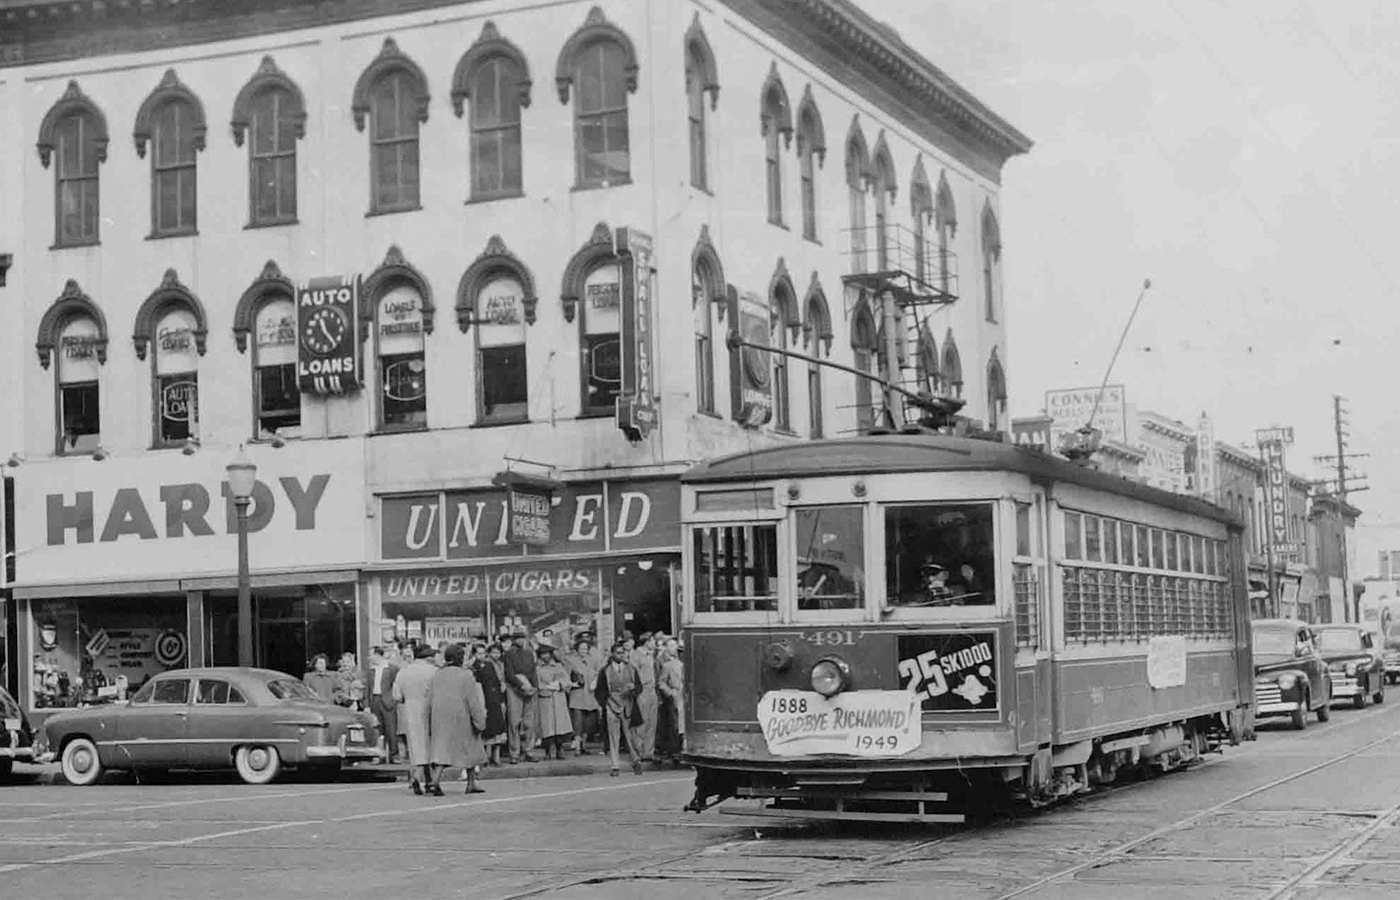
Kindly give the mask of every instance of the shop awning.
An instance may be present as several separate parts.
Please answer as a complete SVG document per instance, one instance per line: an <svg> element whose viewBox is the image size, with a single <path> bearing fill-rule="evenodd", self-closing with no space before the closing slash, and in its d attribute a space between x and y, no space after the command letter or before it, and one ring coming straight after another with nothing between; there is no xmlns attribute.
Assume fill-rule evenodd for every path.
<svg viewBox="0 0 1400 900"><path fill-rule="evenodd" d="M17 599L58 599L78 597L179 594L189 591L237 590L237 575L224 575L191 578L73 583L46 585L15 586L11 591ZM345 570L325 570L252 574L250 584L253 589L316 584L345 583L358 581L358 569Z"/></svg>

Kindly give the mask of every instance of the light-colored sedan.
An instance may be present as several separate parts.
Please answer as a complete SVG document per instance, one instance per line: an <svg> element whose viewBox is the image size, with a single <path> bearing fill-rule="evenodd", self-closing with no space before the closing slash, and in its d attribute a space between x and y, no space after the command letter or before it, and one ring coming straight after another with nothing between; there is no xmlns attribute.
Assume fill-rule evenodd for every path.
<svg viewBox="0 0 1400 900"><path fill-rule="evenodd" d="M284 765L336 770L346 761L377 761L383 758L374 716L326 703L296 677L276 671L247 668L204 668L167 671L148 680L129 702L64 711L47 719L36 739L36 756L43 761L59 760L66 780L79 786L96 783L107 769L154 771L174 769L235 769L245 782L262 785L274 780Z"/></svg>

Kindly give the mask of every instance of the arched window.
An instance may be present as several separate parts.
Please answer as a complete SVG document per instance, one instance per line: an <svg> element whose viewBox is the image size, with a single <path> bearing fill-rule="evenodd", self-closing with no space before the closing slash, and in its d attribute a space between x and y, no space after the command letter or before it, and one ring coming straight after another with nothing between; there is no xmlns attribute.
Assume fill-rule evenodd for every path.
<svg viewBox="0 0 1400 900"><path fill-rule="evenodd" d="M179 280L172 268L166 272L161 285L145 300L137 314L134 341L138 358L145 359L148 349L151 357L153 408L153 446L157 448L178 446L200 437L199 360L204 353L207 332L205 314L201 303Z"/></svg>
<svg viewBox="0 0 1400 900"><path fill-rule="evenodd" d="M297 218L297 185L296 142L304 136L306 115L304 99L299 87L277 67L270 56L265 56L257 72L240 92L235 102L232 126L235 144L243 145L245 131L252 129L249 144L249 186L250 225L275 225L295 222Z"/></svg>
<svg viewBox="0 0 1400 900"><path fill-rule="evenodd" d="M787 95L775 63L773 63L761 93L761 131L765 148L765 171L768 219L771 224L783 225L783 192L781 162L782 142L784 138L790 145L792 134L792 117Z"/></svg>
<svg viewBox="0 0 1400 900"><path fill-rule="evenodd" d="M472 200L488 200L522 195L523 189L521 110L530 104L531 82L526 58L515 45L501 36L493 22L487 21L478 39L464 54L457 64L451 96L457 116L462 117L465 101L470 101L470 140L471 196Z"/></svg>
<svg viewBox="0 0 1400 900"><path fill-rule="evenodd" d="M852 323L851 339L854 356L854 366L857 370L874 375L877 357L877 329L872 315L866 303L862 302L857 308ZM874 426L876 421L874 399L874 384L870 378L855 376L857 430L861 433L869 432Z"/></svg>
<svg viewBox="0 0 1400 900"><path fill-rule="evenodd" d="M988 322L997 322L997 295L999 291L999 262L1001 250L1001 242L998 222L989 204L983 207L982 220L982 265L985 311L985 317Z"/></svg>
<svg viewBox="0 0 1400 900"><path fill-rule="evenodd" d="M253 335L252 386L254 402L254 437L261 440L297 436L301 423L301 407L297 368L297 322L293 285L269 259L258 278L244 293L237 305L234 318L235 341L240 352L246 352L249 334Z"/></svg>
<svg viewBox="0 0 1400 900"><path fill-rule="evenodd" d="M778 269L770 283L769 303L772 314L772 347L781 350L789 350L791 338L797 334L801 326L799 312L793 287L784 263L781 259L778 264ZM772 353L773 366L772 393L774 427L779 431L792 432L791 399L791 386L789 376L789 358L781 353Z"/></svg>
<svg viewBox="0 0 1400 900"><path fill-rule="evenodd" d="M41 125L37 146L42 164L47 168L53 155L58 155L55 170L55 246L62 247L98 244L100 230L99 165L106 160L109 139L105 117L99 108L82 93L75 81L70 81L64 94L47 113Z"/></svg>
<svg viewBox="0 0 1400 900"><path fill-rule="evenodd" d="M630 38L605 18L600 8L595 6L590 11L584 25L569 38L561 52L556 71L556 83L562 103L569 103L571 87L574 91L576 167L576 188L606 187L630 183L630 150L627 94L636 90L638 68L635 51Z"/></svg>
<svg viewBox="0 0 1400 900"><path fill-rule="evenodd" d="M934 216L938 256L938 273L940 290L945 300L952 300L951 269L952 260L950 250L957 226L956 206L945 172L941 172L936 194Z"/></svg>
<svg viewBox="0 0 1400 900"><path fill-rule="evenodd" d="M68 280L63 292L50 307L41 320L36 346L42 368L48 368L55 350L58 354L55 367L56 417L55 449L57 454L90 452L100 445L100 367L106 360L108 339L105 319L101 311L73 280Z"/></svg>
<svg viewBox="0 0 1400 900"><path fill-rule="evenodd" d="M921 284L932 284L933 280L930 265L930 249L926 233L926 226L934 215L934 203L932 191L920 156L916 162L910 184L910 209L914 232L914 250L915 274Z"/></svg>
<svg viewBox="0 0 1400 900"><path fill-rule="evenodd" d="M372 125L370 169L372 214L420 209L420 125L428 119L429 97L426 78L421 68L400 50L392 38L386 38L380 53L358 78L353 94L352 109L357 129L364 130L367 115Z"/></svg>
<svg viewBox="0 0 1400 900"><path fill-rule="evenodd" d="M701 234L692 256L692 299L695 340L696 392L697 410L706 413L716 413L714 353L714 306L725 301L726 290L722 266L710 239L707 226L702 226Z"/></svg>
<svg viewBox="0 0 1400 900"><path fill-rule="evenodd" d="M484 251L464 274L458 289L457 309L459 325L464 329L476 324L477 399L478 423L495 424L527 421L529 417L529 381L527 361L527 326L534 323L537 300L532 276L528 270L506 247L499 235L492 235Z"/></svg>
<svg viewBox="0 0 1400 900"><path fill-rule="evenodd" d="M1007 393L1004 371L999 360L997 348L993 348L987 367L987 422L989 431L1000 431L1006 424L1006 415Z"/></svg>
<svg viewBox="0 0 1400 900"><path fill-rule="evenodd" d="M206 124L202 105L196 96L177 79L174 69L166 71L158 87L145 100L138 113L134 136L139 156L145 156L147 141L154 145L152 155L152 238L193 234L197 232L197 153L205 148Z"/></svg>
<svg viewBox="0 0 1400 900"><path fill-rule="evenodd" d="M926 321L919 329L916 362L916 376L918 380L918 390L926 393L931 397L939 396L940 388L940 369L936 343Z"/></svg>
<svg viewBox="0 0 1400 900"><path fill-rule="evenodd" d="M581 416L615 415L616 399L621 387L621 290L619 265L614 250L612 230L604 223L598 223L587 243L576 252L566 268L562 293L566 320L573 321L576 312L579 323L581 380Z"/></svg>
<svg viewBox="0 0 1400 900"><path fill-rule="evenodd" d="M813 358L821 355L820 347L824 346L826 355L829 357L832 339L830 314L825 297L814 272L805 303L803 330L805 347L815 335L818 347L812 348ZM822 366L814 361L808 363L807 377L809 416L809 437L820 438L824 433L824 404L822 374Z"/></svg>
<svg viewBox="0 0 1400 900"><path fill-rule="evenodd" d="M807 85L799 105L797 131L797 150L799 162L804 238L817 241L817 203L815 167L823 165L826 148L823 122L813 97L810 85Z"/></svg>
<svg viewBox="0 0 1400 900"><path fill-rule="evenodd" d="M880 132L871 163L874 175L873 188L875 203L875 237L877 245L877 270L886 271L891 267L890 256L891 235L889 221L889 201L893 199L897 190L895 171L884 133Z"/></svg>
<svg viewBox="0 0 1400 900"><path fill-rule="evenodd" d="M863 273L867 271L867 249L866 202L865 197L870 178L870 161L863 134L857 117L852 120L846 141L845 162L846 183L848 190L850 247L852 259L852 273Z"/></svg>
<svg viewBox="0 0 1400 900"><path fill-rule="evenodd" d="M685 81L689 126L690 182L693 187L708 190L708 153L704 96L708 92L711 96L711 109L716 108L719 88L714 54L702 27L697 12L687 33L684 44L685 64Z"/></svg>
<svg viewBox="0 0 1400 900"><path fill-rule="evenodd" d="M945 335L941 369L943 382L953 397L961 397L963 381L960 356L951 328Z"/></svg>
<svg viewBox="0 0 1400 900"><path fill-rule="evenodd" d="M370 316L378 393L378 423L381 430L413 430L427 427L427 405L425 335L431 333L434 310L429 285L420 272L406 262L398 246L391 246L385 259L363 284L363 301Z"/></svg>

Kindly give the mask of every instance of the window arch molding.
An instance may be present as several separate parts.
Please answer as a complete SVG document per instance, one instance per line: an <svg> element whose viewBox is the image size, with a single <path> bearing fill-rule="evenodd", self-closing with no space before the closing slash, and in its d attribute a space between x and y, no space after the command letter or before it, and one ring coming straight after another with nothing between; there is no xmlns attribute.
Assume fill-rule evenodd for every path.
<svg viewBox="0 0 1400 900"><path fill-rule="evenodd" d="M94 128L90 139L99 163L106 162L109 135L106 117L99 107L80 89L76 80L70 80L65 92L46 114L40 125L37 148L42 166L48 168L58 140L56 132L60 123L72 115L83 115L92 118Z"/></svg>
<svg viewBox="0 0 1400 900"><path fill-rule="evenodd" d="M145 361L151 339L157 323L163 314L173 306L184 306L190 311L196 322L194 333L197 354L205 355L207 342L207 317L202 303L179 279L175 268L166 269L161 284L143 302L136 315L133 334L133 340L138 360Z"/></svg>
<svg viewBox="0 0 1400 900"><path fill-rule="evenodd" d="M716 57L701 23L697 11L684 37L683 47L686 54L692 56L698 65L702 83L700 87L701 91L710 94L711 110L716 110L720 88L717 70Z"/></svg>
<svg viewBox="0 0 1400 900"><path fill-rule="evenodd" d="M824 125L819 109L815 101L810 83L805 88L799 104L796 118L797 128L798 150L799 154L810 152L816 156L819 166L823 167L827 148Z"/></svg>
<svg viewBox="0 0 1400 900"><path fill-rule="evenodd" d="M897 174L892 159L884 130L879 133L871 158L871 174L875 181L878 188L883 188L892 200L896 197L898 188Z"/></svg>
<svg viewBox="0 0 1400 900"><path fill-rule="evenodd" d="M834 337L832 331L831 316L828 302L819 281L818 273L814 270L803 304L804 318L802 325L804 349L814 336L823 346L825 356L829 357Z"/></svg>
<svg viewBox="0 0 1400 900"><path fill-rule="evenodd" d="M295 301L295 288L273 260L268 260L257 279L243 292L235 307L233 330L236 346L239 353L246 353L249 335L254 328L255 316L259 306L272 299L289 299Z"/></svg>
<svg viewBox="0 0 1400 900"><path fill-rule="evenodd" d="M701 226L700 233L692 252L691 263L692 270L704 268L709 276L709 295L706 300L719 307L720 321L723 321L727 298L726 282L722 263L711 238L707 224Z"/></svg>
<svg viewBox="0 0 1400 900"><path fill-rule="evenodd" d="M304 138L307 115L303 92L297 84L277 66L271 55L265 55L262 60L257 71L243 87L235 100L231 125L235 145L241 147L244 143L246 133L251 126L253 115L253 101L261 94L267 91L282 91L289 97L295 138Z"/></svg>
<svg viewBox="0 0 1400 900"><path fill-rule="evenodd" d="M465 106L471 95L473 77L481 66L495 59L502 59L516 67L520 75L516 85L520 107L526 108L530 107L533 83L530 77L528 62L521 50L512 42L501 35L494 22L488 20L476 41L463 53L454 70L450 97L455 115L460 118L464 115Z"/></svg>
<svg viewBox="0 0 1400 900"><path fill-rule="evenodd" d="M949 229L951 235L955 235L957 227L957 216L955 200L946 175L946 171L941 171L935 195L935 220L937 227Z"/></svg>
<svg viewBox="0 0 1400 900"><path fill-rule="evenodd" d="M383 261L364 281L361 288L361 309L362 339L372 334L379 300L388 290L401 285L407 285L417 292L420 301L424 335L432 335L435 310L430 285L421 271L407 262L399 246L395 244L390 246Z"/></svg>
<svg viewBox="0 0 1400 900"><path fill-rule="evenodd" d="M590 46L601 41L613 42L621 48L624 56L624 72L627 91L634 94L637 90L639 68L635 48L632 41L625 32L607 19L598 5L590 9L584 24L571 35L561 50L556 67L556 87L561 103L568 104L576 72L579 55Z"/></svg>
<svg viewBox="0 0 1400 900"><path fill-rule="evenodd" d="M878 350L878 329L871 311L867 303L861 301L852 314L850 340L852 349L874 352Z"/></svg>
<svg viewBox="0 0 1400 900"><path fill-rule="evenodd" d="M993 347L988 361L987 368L988 397L1005 403L1008 396L1005 380L1004 369L999 359L999 353L997 348Z"/></svg>
<svg viewBox="0 0 1400 900"><path fill-rule="evenodd" d="M859 119L859 114L852 117L845 141L845 158L846 181L848 187L861 189L868 186L873 176L870 154Z"/></svg>
<svg viewBox="0 0 1400 900"><path fill-rule="evenodd" d="M790 332L794 341L798 338L802 327L800 311L797 304L797 296L784 259L780 256L768 286L768 296L770 304L770 313L774 326L786 327Z"/></svg>
<svg viewBox="0 0 1400 900"><path fill-rule="evenodd" d="M190 107L193 114L192 133L195 151L204 151L206 144L207 125L203 106L197 95L180 81L174 69L166 70L159 84L144 100L137 114L133 135L138 156L145 159L147 146L154 130L156 114L165 106L171 103L183 103Z"/></svg>
<svg viewBox="0 0 1400 900"><path fill-rule="evenodd" d="M916 365L921 387L926 389L934 395L941 383L942 370L936 342L931 329L926 321L919 327Z"/></svg>
<svg viewBox="0 0 1400 900"><path fill-rule="evenodd" d="M508 277L519 281L523 292L522 303L524 319L527 325L536 324L538 299L532 274L526 265L508 249L500 235L496 234L491 236L484 251L472 262L459 281L455 309L460 330L465 334L476 321L476 303L479 292L497 278Z"/></svg>
<svg viewBox="0 0 1400 900"><path fill-rule="evenodd" d="M944 339L944 345L941 360L941 370L944 381L947 385L953 388L956 394L960 396L963 378L960 354L951 328L949 328Z"/></svg>
<svg viewBox="0 0 1400 900"><path fill-rule="evenodd" d="M430 95L426 76L420 66L399 48L393 37L386 37L379 53L361 73L355 84L352 95L352 114L357 131L364 131L367 118L371 109L371 92L379 80L397 73L405 74L415 88L416 117L421 124L428 120Z"/></svg>
<svg viewBox="0 0 1400 900"><path fill-rule="evenodd" d="M46 370L50 368L53 352L63 328L74 319L89 318L96 323L99 335L96 348L99 365L107 361L108 331L106 319L101 309L88 295L84 293L75 279L68 279L62 292L45 312L39 324L36 342L36 348L41 368Z"/></svg>
<svg viewBox="0 0 1400 900"><path fill-rule="evenodd" d="M760 121L761 133L766 136L771 123L783 135L785 146L790 148L793 134L793 118L790 102L775 60L771 66L760 93Z"/></svg>
<svg viewBox="0 0 1400 900"><path fill-rule="evenodd" d="M576 317L578 305L583 294L585 280L592 271L605 263L617 261L611 228L604 222L599 222L594 228L588 241L578 249L568 262L562 279L561 300L566 322L573 323Z"/></svg>
<svg viewBox="0 0 1400 900"><path fill-rule="evenodd" d="M990 255L993 261L999 261L1002 247L998 220L989 203L984 203L981 219L981 230L983 246L983 250Z"/></svg>
<svg viewBox="0 0 1400 900"><path fill-rule="evenodd" d="M910 196L910 215L916 221L925 221L935 215L936 207L934 197L923 162L921 154L917 159L911 176L909 198Z"/></svg>

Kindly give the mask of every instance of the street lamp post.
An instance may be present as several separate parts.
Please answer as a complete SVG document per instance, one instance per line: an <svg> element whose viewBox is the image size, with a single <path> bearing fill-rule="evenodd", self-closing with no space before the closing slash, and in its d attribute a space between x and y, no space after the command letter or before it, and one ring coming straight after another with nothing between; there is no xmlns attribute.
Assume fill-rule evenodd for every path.
<svg viewBox="0 0 1400 900"><path fill-rule="evenodd" d="M254 666L253 649L251 588L250 583L247 521L248 509L256 479L257 467L240 444L239 451L226 467L229 488L236 510L238 548L238 593L237 616L238 638L238 665L245 667Z"/></svg>

